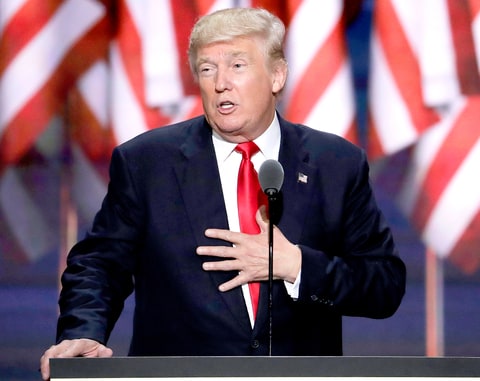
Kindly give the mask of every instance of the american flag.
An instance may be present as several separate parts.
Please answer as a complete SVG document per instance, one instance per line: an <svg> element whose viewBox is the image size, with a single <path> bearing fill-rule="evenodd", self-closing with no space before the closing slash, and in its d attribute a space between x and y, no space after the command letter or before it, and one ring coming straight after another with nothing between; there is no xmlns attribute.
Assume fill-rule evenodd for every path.
<svg viewBox="0 0 480 381"><path fill-rule="evenodd" d="M368 145L369 155L372 159L395 152L414 143L423 132L439 120L438 113L423 101L421 71L418 53L421 48L416 30L419 23L421 3L410 0L403 1L389 0L379 0L374 2L369 81L369 131Z"/></svg>
<svg viewBox="0 0 480 381"><path fill-rule="evenodd" d="M95 46L92 50L91 42L97 35L105 34L105 8L100 1L89 0L80 2L73 0L9 0L0 2L0 26L1 30L0 49L0 162L2 166L14 163L22 157L46 128L53 117L61 112L69 91L78 77L98 59L100 41L95 40Z"/></svg>
<svg viewBox="0 0 480 381"><path fill-rule="evenodd" d="M477 125L480 118L480 84L478 66L480 47L479 11L480 4L479 0L440 0L419 2L414 0L376 0L375 5L372 57L370 109L371 113L370 156L375 157L394 153L407 146L411 146L411 158L398 198L400 206L419 233L427 247L443 258L448 258L467 273L474 273L480 266L480 255L476 249L480 243L480 183L477 173L480 166L480 130Z"/></svg>
<svg viewBox="0 0 480 381"><path fill-rule="evenodd" d="M312 0L297 1L293 0L288 0L286 10L288 29L286 44L286 52L289 65L289 78L285 92L284 101L284 112L287 119L345 137L353 142L358 143L356 120L356 110L350 61L347 52L345 36L345 24L343 16L344 5L343 1L335 0L322 1Z"/></svg>
<svg viewBox="0 0 480 381"><path fill-rule="evenodd" d="M101 51L102 40L97 39L98 34L108 36L105 7L101 1L49 0L6 0L0 2L0 184L1 191L0 206L0 218L5 228L1 231L2 250L6 256L21 260L36 261L57 243L55 230L52 226L51 208L45 205L45 193L40 191L38 184L44 178L37 173L34 177L24 169L13 166L31 150L43 132L55 122L55 118L63 111L66 99L77 78L97 60ZM47 147L40 147L37 151L49 151ZM39 152L37 156L49 161ZM95 40L95 48L90 44Z"/></svg>

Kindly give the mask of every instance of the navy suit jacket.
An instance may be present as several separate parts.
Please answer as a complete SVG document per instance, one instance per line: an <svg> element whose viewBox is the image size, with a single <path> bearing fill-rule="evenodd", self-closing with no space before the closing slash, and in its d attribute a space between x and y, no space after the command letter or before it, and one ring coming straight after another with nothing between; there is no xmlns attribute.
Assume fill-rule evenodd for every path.
<svg viewBox="0 0 480 381"><path fill-rule="evenodd" d="M85 337L105 343L123 307L124 299L135 289L135 310L130 354L159 356L220 355L266 355L268 350L267 285L262 284L256 325L251 329L241 287L221 294L217 286L235 276L232 272L207 272L202 269L202 262L213 259L197 256L195 250L198 245L226 245L222 241L205 238L204 231L208 228L228 228L225 206L209 127L204 116L147 132L116 148L112 157L108 192L89 232L70 252L59 303L61 312L58 324L57 340ZM298 301L287 295L283 281L275 281L273 291L273 355L342 355L341 315L383 318L392 315L399 305L405 290L405 266L397 255L391 234L376 204L369 183L367 162L363 151L339 137L287 122L279 116L281 131L280 162L286 172L282 192L283 206L278 226L290 241L299 245L302 251L301 281Z"/></svg>

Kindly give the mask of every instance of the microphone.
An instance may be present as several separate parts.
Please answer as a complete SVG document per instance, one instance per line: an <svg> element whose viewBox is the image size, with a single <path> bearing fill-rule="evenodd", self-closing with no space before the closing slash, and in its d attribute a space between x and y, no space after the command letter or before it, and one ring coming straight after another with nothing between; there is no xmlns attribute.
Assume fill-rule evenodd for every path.
<svg viewBox="0 0 480 381"><path fill-rule="evenodd" d="M269 219L275 226L279 222L282 210L282 195L280 192L284 179L284 171L282 166L277 160L268 159L260 167L258 176L260 185L262 189L268 198Z"/></svg>
<svg viewBox="0 0 480 381"><path fill-rule="evenodd" d="M269 300L268 305L269 331L269 356L272 356L272 333L273 321L272 317L273 305L273 227L274 223L273 219L277 220L279 213L277 213L276 206L278 199L279 192L283 183L284 177L284 171L282 166L277 160L267 159L261 166L259 170L259 182L262 189L268 197L269 215L269 232L268 236L269 252L268 287Z"/></svg>
<svg viewBox="0 0 480 381"><path fill-rule="evenodd" d="M282 165L278 161L271 159L267 159L261 166L259 170L259 182L262 189L269 197L276 195L279 191L283 183L284 177L284 171Z"/></svg>

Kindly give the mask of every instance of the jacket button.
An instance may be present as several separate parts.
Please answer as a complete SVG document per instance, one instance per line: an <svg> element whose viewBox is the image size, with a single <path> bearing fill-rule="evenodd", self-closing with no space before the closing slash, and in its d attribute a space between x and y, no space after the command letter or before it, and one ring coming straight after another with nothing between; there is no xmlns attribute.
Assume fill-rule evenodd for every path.
<svg viewBox="0 0 480 381"><path fill-rule="evenodd" d="M253 340L251 344L251 347L255 349L259 348L260 344L258 340Z"/></svg>

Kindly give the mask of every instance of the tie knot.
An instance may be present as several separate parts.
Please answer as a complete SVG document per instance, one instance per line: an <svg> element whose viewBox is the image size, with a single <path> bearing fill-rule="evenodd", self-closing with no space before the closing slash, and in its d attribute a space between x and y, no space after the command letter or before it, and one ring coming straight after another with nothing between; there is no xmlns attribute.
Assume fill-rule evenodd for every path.
<svg viewBox="0 0 480 381"><path fill-rule="evenodd" d="M241 143L236 146L235 151L236 151L242 154L242 157L249 160L253 155L259 151L259 147L252 141L248 141L248 142Z"/></svg>

